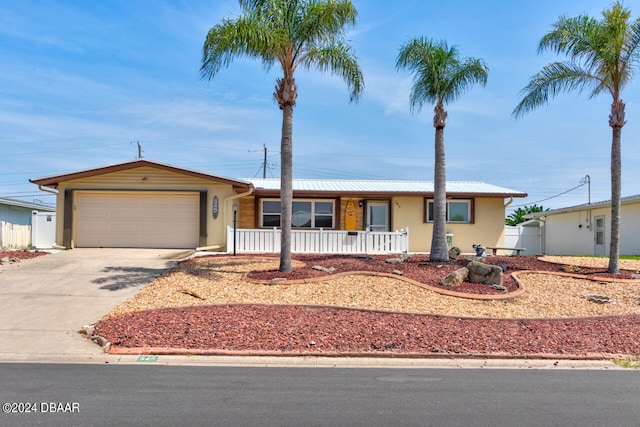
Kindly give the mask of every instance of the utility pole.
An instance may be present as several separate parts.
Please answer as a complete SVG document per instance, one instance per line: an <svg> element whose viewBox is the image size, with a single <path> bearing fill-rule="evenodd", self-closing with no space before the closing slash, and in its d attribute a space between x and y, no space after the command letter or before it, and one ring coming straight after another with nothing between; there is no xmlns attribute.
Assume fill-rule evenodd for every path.
<svg viewBox="0 0 640 427"><path fill-rule="evenodd" d="M264 150L263 170L263 179L266 179L267 159L267 149L266 144L263 144Z"/></svg>
<svg viewBox="0 0 640 427"><path fill-rule="evenodd" d="M142 150L140 141L131 141L132 145L135 142L137 144L138 154L137 158L140 159L142 158Z"/></svg>
<svg viewBox="0 0 640 427"><path fill-rule="evenodd" d="M591 193L590 188L591 184L591 180L589 175L586 175L580 182L583 186L585 183L588 184L588 203L590 206L591 202L591 198L590 195Z"/></svg>

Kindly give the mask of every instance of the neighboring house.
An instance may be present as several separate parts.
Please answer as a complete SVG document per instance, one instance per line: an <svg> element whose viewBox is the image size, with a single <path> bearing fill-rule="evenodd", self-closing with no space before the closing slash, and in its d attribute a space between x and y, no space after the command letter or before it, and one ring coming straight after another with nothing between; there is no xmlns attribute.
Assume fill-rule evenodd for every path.
<svg viewBox="0 0 640 427"><path fill-rule="evenodd" d="M47 212L55 212L55 206L46 205L41 203L29 202L7 198L0 197L0 221L18 225L32 225L32 211Z"/></svg>
<svg viewBox="0 0 640 427"><path fill-rule="evenodd" d="M524 216L542 222L542 252L555 255L586 255L609 256L610 240L611 203L609 199L608 201L593 203L529 214ZM620 255L640 255L640 195L621 198L620 243Z"/></svg>
<svg viewBox="0 0 640 427"><path fill-rule="evenodd" d="M23 248L32 245L32 241L35 237L32 233L32 226L37 219L37 215L55 212L56 208L54 206L46 205L41 203L29 202L7 198L0 198L0 247L6 247ZM40 228L44 230L45 226Z"/></svg>
<svg viewBox="0 0 640 427"><path fill-rule="evenodd" d="M114 165L31 180L35 184L57 192L58 218L56 243L65 247L147 247L228 249L227 229L235 223L239 229L272 229L280 225L279 179L237 179L213 175L142 159ZM294 179L293 230L370 230L383 232L409 228L411 232L409 251L429 251L432 231L432 209L433 183L416 181L312 180ZM501 246L504 240L505 198L526 197L524 193L480 182L447 182L448 220L447 232L453 235L453 244L465 251L472 251L472 243Z"/></svg>

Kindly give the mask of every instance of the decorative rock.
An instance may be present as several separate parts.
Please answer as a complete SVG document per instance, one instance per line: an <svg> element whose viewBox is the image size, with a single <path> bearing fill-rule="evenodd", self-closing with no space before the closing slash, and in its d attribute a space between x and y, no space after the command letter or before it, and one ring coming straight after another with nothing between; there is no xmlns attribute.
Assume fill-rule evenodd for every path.
<svg viewBox="0 0 640 427"><path fill-rule="evenodd" d="M85 335L89 337L93 336L94 332L94 325L84 325L79 332L80 333Z"/></svg>
<svg viewBox="0 0 640 427"><path fill-rule="evenodd" d="M328 268L322 266L316 265L311 268L317 270L322 271L327 273L331 273L335 272L336 269L333 267Z"/></svg>
<svg viewBox="0 0 640 427"><path fill-rule="evenodd" d="M468 277L470 282L475 283L488 284L503 285L503 269L499 266L486 264L476 261L472 261L467 266L469 272Z"/></svg>
<svg viewBox="0 0 640 427"><path fill-rule="evenodd" d="M405 261L409 260L411 257L412 256L408 253L402 253L399 258L404 262Z"/></svg>
<svg viewBox="0 0 640 427"><path fill-rule="evenodd" d="M465 266L459 269L452 272L440 279L440 283L445 286L457 287L467 279L469 271Z"/></svg>
<svg viewBox="0 0 640 427"><path fill-rule="evenodd" d="M0 259L0 264L5 265L10 263L10 261L8 257L4 257Z"/></svg>
<svg viewBox="0 0 640 427"><path fill-rule="evenodd" d="M580 272L580 268L577 266L570 265L566 265L560 268L567 273L578 273Z"/></svg>
<svg viewBox="0 0 640 427"><path fill-rule="evenodd" d="M591 294L586 294L588 295L584 295L584 298L591 302L602 304L609 303L611 299L607 296Z"/></svg>
<svg viewBox="0 0 640 427"><path fill-rule="evenodd" d="M403 259L399 258L389 258L384 261L390 264L398 264L403 262Z"/></svg>
<svg viewBox="0 0 640 427"><path fill-rule="evenodd" d="M403 275L403 271L397 270L393 270L392 273L398 275L402 276Z"/></svg>
<svg viewBox="0 0 640 427"><path fill-rule="evenodd" d="M454 261L457 260L458 256L460 255L461 251L458 247L452 247L448 252L450 261Z"/></svg>
<svg viewBox="0 0 640 427"><path fill-rule="evenodd" d="M497 284L492 284L491 287L493 289L498 290L504 293L505 293L509 290L508 289L506 286Z"/></svg>
<svg viewBox="0 0 640 427"><path fill-rule="evenodd" d="M632 274L631 277L633 279L640 279L640 274Z"/></svg>
<svg viewBox="0 0 640 427"><path fill-rule="evenodd" d="M288 279L284 278L275 278L271 279L272 284L273 283L277 283L284 282Z"/></svg>
<svg viewBox="0 0 640 427"><path fill-rule="evenodd" d="M101 336L99 336L95 335L97 336L92 336L91 339L93 341L101 347L106 347L110 345L109 341L105 338Z"/></svg>

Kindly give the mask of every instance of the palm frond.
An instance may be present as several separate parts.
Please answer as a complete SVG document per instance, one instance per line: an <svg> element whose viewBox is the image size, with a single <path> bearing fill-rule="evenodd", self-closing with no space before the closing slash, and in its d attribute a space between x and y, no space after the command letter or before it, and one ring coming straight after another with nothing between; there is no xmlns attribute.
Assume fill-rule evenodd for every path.
<svg viewBox="0 0 640 427"><path fill-rule="evenodd" d="M411 111L420 110L425 103L453 102L475 83L486 84L488 73L488 67L481 59L471 58L461 58L457 46L449 47L445 41L436 41L423 37L419 37L410 40L401 47L396 63L396 69L407 68L413 75L413 83L410 98Z"/></svg>
<svg viewBox="0 0 640 427"><path fill-rule="evenodd" d="M305 68L315 68L322 72L329 72L340 77L347 85L350 91L350 101L357 101L362 93L364 88L364 81L363 74L359 66L350 46L338 40L333 40L332 42L321 47L315 47L308 52L305 59L302 63Z"/></svg>
<svg viewBox="0 0 640 427"><path fill-rule="evenodd" d="M524 97L512 112L516 118L529 111L547 103L549 99L564 91L582 91L590 87L589 97L593 97L605 91L610 93L615 101L619 98L621 90L630 82L639 63L640 55L640 18L629 23L630 11L623 6L621 2L615 2L610 9L605 9L601 21L583 14L573 18L560 17L554 25L553 29L543 36L539 44L539 52L550 50L567 57L567 61L549 64L531 78L527 86L523 89Z"/></svg>
<svg viewBox="0 0 640 427"><path fill-rule="evenodd" d="M531 78L529 84L520 92L525 95L512 113L516 118L522 116L523 114L548 103L549 99L555 97L559 92L576 90L581 91L592 85L596 88L602 88L603 81L601 77L592 74L578 65L570 62L555 62L544 67L536 74Z"/></svg>

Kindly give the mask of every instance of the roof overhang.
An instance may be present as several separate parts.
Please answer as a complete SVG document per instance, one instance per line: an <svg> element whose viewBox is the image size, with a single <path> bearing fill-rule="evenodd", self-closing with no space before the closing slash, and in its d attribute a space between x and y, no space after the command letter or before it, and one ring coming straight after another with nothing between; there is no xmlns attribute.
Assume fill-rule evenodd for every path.
<svg viewBox="0 0 640 427"><path fill-rule="evenodd" d="M56 190L61 182L69 181L111 173L143 167L150 167L180 174L232 185L235 189L247 190L253 187L250 182L217 175L208 174L167 164L152 161L144 159L137 159L132 161L106 166L78 171L64 174L45 177L29 180L30 182L39 186L48 187Z"/></svg>

